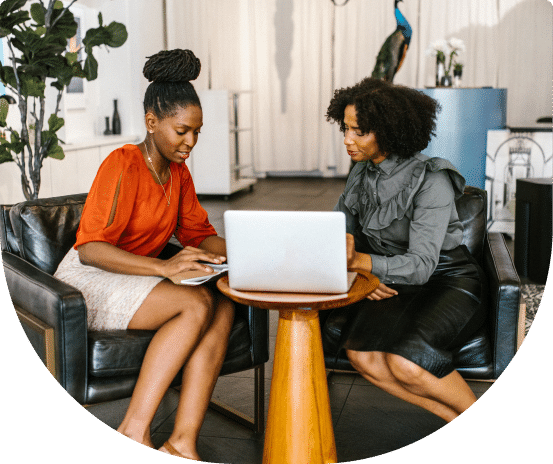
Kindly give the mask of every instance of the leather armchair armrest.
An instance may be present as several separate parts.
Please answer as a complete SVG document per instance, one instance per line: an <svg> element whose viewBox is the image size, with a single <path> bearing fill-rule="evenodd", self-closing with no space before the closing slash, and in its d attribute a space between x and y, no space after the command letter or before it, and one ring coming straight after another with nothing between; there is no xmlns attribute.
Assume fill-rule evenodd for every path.
<svg viewBox="0 0 553 464"><path fill-rule="evenodd" d="M56 378L63 388L81 404L86 402L85 396L87 380L87 313L85 301L81 293L73 287L57 279L14 254L3 251L2 257L8 289L14 305L29 313L54 329L55 348Z"/></svg>
<svg viewBox="0 0 553 464"><path fill-rule="evenodd" d="M520 280L502 234L498 233L487 233L484 245L483 264L484 271L488 278L489 291L488 298L490 336L493 350L494 378L496 378L502 373L516 353L517 345L517 334L520 299Z"/></svg>

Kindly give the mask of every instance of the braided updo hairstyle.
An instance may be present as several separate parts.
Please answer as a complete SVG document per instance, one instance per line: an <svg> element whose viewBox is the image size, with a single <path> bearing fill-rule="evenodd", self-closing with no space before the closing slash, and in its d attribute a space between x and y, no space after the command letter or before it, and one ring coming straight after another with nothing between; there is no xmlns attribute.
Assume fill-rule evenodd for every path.
<svg viewBox="0 0 553 464"><path fill-rule="evenodd" d="M177 108L192 105L201 107L199 97L190 81L196 79L200 73L201 65L200 61L191 50L174 49L169 51L163 50L148 58L143 70L143 75L151 82L146 91L144 99L144 113L151 111L160 119L174 115Z"/></svg>

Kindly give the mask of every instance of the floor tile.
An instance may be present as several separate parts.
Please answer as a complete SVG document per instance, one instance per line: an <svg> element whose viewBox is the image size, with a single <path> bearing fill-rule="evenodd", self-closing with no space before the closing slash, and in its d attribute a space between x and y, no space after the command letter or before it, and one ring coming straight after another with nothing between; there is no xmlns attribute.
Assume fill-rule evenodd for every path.
<svg viewBox="0 0 553 464"><path fill-rule="evenodd" d="M117 430L123 419L129 404L130 398L92 405L87 407L87 411L112 428ZM170 388L162 400L152 423L151 430L154 431L159 427L172 415L178 404L178 393L175 389Z"/></svg>
<svg viewBox="0 0 553 464"><path fill-rule="evenodd" d="M216 440L201 436L198 442L198 452L204 461L219 463L244 464L248 464L261 463L263 452L263 442L260 440L248 440L232 438L223 438Z"/></svg>
<svg viewBox="0 0 553 464"><path fill-rule="evenodd" d="M248 378L240 378L227 376L219 377L213 394L213 398L223 402L245 414L253 418L254 410L254 384L252 380ZM265 378L265 389L264 396L265 402L265 419L267 416L270 391L270 379ZM237 430L238 436L230 435L230 437L234 437L243 438L242 430ZM206 430L212 430L216 431L216 427L212 427L208 424ZM232 424L237 426L241 429L246 429L233 422ZM226 436L227 431L222 434Z"/></svg>
<svg viewBox="0 0 553 464"><path fill-rule="evenodd" d="M364 459L375 455L373 450L388 451L400 448L416 441L432 433L445 425L444 421L416 406L411 405L392 396L375 387L369 386L360 386L353 384L346 403L335 429L336 439L340 462L344 459L353 460Z"/></svg>

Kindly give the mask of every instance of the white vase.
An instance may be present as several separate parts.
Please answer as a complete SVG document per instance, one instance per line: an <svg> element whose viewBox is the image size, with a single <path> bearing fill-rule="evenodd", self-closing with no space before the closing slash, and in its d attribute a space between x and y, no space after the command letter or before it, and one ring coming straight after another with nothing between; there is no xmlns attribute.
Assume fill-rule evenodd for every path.
<svg viewBox="0 0 553 464"><path fill-rule="evenodd" d="M458 88L462 87L461 86L462 76L462 71L455 71L454 69L453 78L453 87Z"/></svg>
<svg viewBox="0 0 553 464"><path fill-rule="evenodd" d="M436 87L438 87L442 85L442 78L445 77L445 64L441 61L437 60L436 63Z"/></svg>

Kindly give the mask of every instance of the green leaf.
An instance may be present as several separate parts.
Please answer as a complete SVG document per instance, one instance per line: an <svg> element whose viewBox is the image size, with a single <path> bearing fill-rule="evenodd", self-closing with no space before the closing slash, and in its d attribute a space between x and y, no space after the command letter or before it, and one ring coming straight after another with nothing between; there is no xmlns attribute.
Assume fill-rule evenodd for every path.
<svg viewBox="0 0 553 464"><path fill-rule="evenodd" d="M60 160L64 159L65 155L63 150L61 146L58 145L60 144L55 143L49 147L47 152L46 155L48 157Z"/></svg>
<svg viewBox="0 0 553 464"><path fill-rule="evenodd" d="M63 9L64 7L63 2L61 0L57 0L54 5L54 9Z"/></svg>
<svg viewBox="0 0 553 464"><path fill-rule="evenodd" d="M9 109L9 104L7 100L5 99L0 99L0 124L1 128L6 126L6 121Z"/></svg>
<svg viewBox="0 0 553 464"><path fill-rule="evenodd" d="M1 140L0 141L0 164L7 162L13 162L14 160L9 149L5 143Z"/></svg>
<svg viewBox="0 0 553 464"><path fill-rule="evenodd" d="M72 64L77 61L78 57L78 52L67 52L65 55L65 57L68 63L71 64Z"/></svg>
<svg viewBox="0 0 553 464"><path fill-rule="evenodd" d="M87 50L95 46L103 45L104 44L111 39L111 35L107 28L103 27L97 28L92 28L87 31L82 43L86 46Z"/></svg>
<svg viewBox="0 0 553 464"><path fill-rule="evenodd" d="M25 5L26 1L27 0L6 0L1 3L0 4L0 17L5 16L9 13L10 13L21 8Z"/></svg>
<svg viewBox="0 0 553 464"><path fill-rule="evenodd" d="M51 115L48 120L49 130L50 132L54 133L56 132L63 127L64 123L64 119L63 118L59 118L56 114L51 114Z"/></svg>
<svg viewBox="0 0 553 464"><path fill-rule="evenodd" d="M47 29L45 27L41 26L42 27L38 27L35 29L35 33L40 36L44 35L47 31Z"/></svg>
<svg viewBox="0 0 553 464"><path fill-rule="evenodd" d="M99 12L98 16L99 26L102 27L103 25L103 17L101 12Z"/></svg>
<svg viewBox="0 0 553 464"><path fill-rule="evenodd" d="M126 28L123 24L115 22L110 23L106 28L110 35L110 39L104 43L112 48L116 48L121 46L127 41L128 35Z"/></svg>
<svg viewBox="0 0 553 464"><path fill-rule="evenodd" d="M72 68L64 66L64 67L59 68L56 70L57 72L55 77L57 77L57 81L60 85L65 86L69 85L74 75ZM60 89L58 90L62 90L64 89Z"/></svg>
<svg viewBox="0 0 553 464"><path fill-rule="evenodd" d="M50 85L60 91L63 91L64 87L65 87L61 82L57 81L53 82Z"/></svg>
<svg viewBox="0 0 553 464"><path fill-rule="evenodd" d="M27 96L35 97L40 98L44 98L45 82L42 81L26 74L20 75L20 79L22 87L22 93Z"/></svg>
<svg viewBox="0 0 553 464"><path fill-rule="evenodd" d="M14 88L17 88L17 82L15 76L14 69L10 66L3 66L0 70L0 75L1 81L5 84L7 84Z"/></svg>
<svg viewBox="0 0 553 464"><path fill-rule="evenodd" d="M9 143L6 139L2 140L2 147L5 148L11 152L18 154L23 150L25 145L20 139L18 132L14 130L11 134L10 141Z"/></svg>
<svg viewBox="0 0 553 464"><path fill-rule="evenodd" d="M38 26L44 26L45 24L45 13L44 9L42 5L38 3L33 3L30 8L30 11L32 19L36 22Z"/></svg>
<svg viewBox="0 0 553 464"><path fill-rule="evenodd" d="M92 54L92 51L87 51L87 58L86 58L83 70L85 74L88 81L91 81L96 79L98 75L98 63Z"/></svg>
<svg viewBox="0 0 553 464"><path fill-rule="evenodd" d="M74 18L73 13L69 10L62 10L55 16L60 18L51 29L51 33L58 37L62 37L66 39L69 39L75 36L77 31L78 25ZM53 13L52 23L56 20L54 17L57 13Z"/></svg>
<svg viewBox="0 0 553 464"><path fill-rule="evenodd" d="M27 11L18 11L8 14L4 14L0 13L0 27L4 30L8 30L13 34L13 28L18 25L23 23L30 19L29 15Z"/></svg>

